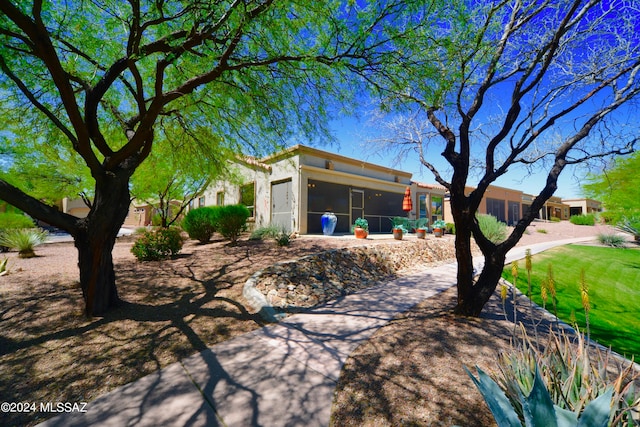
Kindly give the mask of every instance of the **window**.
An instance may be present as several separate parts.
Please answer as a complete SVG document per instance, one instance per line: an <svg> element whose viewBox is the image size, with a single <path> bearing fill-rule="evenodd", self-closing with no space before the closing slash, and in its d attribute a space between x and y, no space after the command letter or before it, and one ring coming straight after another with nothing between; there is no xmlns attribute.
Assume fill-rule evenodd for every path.
<svg viewBox="0 0 640 427"><path fill-rule="evenodd" d="M198 207L202 207L205 206L205 196L201 196L200 198L199 196L198 203Z"/></svg>
<svg viewBox="0 0 640 427"><path fill-rule="evenodd" d="M500 221L506 223L505 212L505 200L488 198L486 200L486 213L495 217Z"/></svg>
<svg viewBox="0 0 640 427"><path fill-rule="evenodd" d="M246 206L250 213L250 217L254 217L255 197L255 183L254 182L247 184L240 187L240 203Z"/></svg>
<svg viewBox="0 0 640 427"><path fill-rule="evenodd" d="M418 218L428 218L427 205L427 194L425 193L418 193L418 202L419 206L418 211Z"/></svg>
<svg viewBox="0 0 640 427"><path fill-rule="evenodd" d="M443 198L438 196L432 196L431 199L431 215L432 215L431 219L432 223L440 219L443 219Z"/></svg>
<svg viewBox="0 0 640 427"><path fill-rule="evenodd" d="M224 192L218 192L216 195L216 203L219 207L220 206L224 205Z"/></svg>

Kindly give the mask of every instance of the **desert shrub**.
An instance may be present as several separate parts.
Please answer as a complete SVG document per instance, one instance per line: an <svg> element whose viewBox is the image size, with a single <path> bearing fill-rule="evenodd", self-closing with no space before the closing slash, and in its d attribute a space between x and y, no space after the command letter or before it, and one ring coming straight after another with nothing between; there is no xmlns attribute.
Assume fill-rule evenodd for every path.
<svg viewBox="0 0 640 427"><path fill-rule="evenodd" d="M596 237L601 244L617 248L624 248L625 246L626 238L621 235L610 233L601 233Z"/></svg>
<svg viewBox="0 0 640 427"><path fill-rule="evenodd" d="M477 219L481 230L483 234L487 239L496 244L501 242L505 240L507 236L507 225L497 220L497 218L491 215L485 214L478 214Z"/></svg>
<svg viewBox="0 0 640 427"><path fill-rule="evenodd" d="M34 227L34 221L26 215L18 213L4 212L0 214L0 230L7 229L29 229Z"/></svg>
<svg viewBox="0 0 640 427"><path fill-rule="evenodd" d="M595 215L591 214L583 214L581 215L574 215L570 217L570 222L573 224L578 225L582 225L593 226L595 223Z"/></svg>
<svg viewBox="0 0 640 427"><path fill-rule="evenodd" d="M282 229L276 237L276 243L280 246L289 246L291 238L290 234L286 229Z"/></svg>
<svg viewBox="0 0 640 427"><path fill-rule="evenodd" d="M0 235L0 246L4 246L9 248L18 250L20 258L30 258L35 256L34 247L45 242L48 234L47 232L39 228L15 228L2 231Z"/></svg>
<svg viewBox="0 0 640 427"><path fill-rule="evenodd" d="M537 232L542 234L546 234L549 232L545 229L541 228L540 229L536 229Z"/></svg>
<svg viewBox="0 0 640 427"><path fill-rule="evenodd" d="M456 230L455 223L446 223L445 226L446 233L449 234L455 235L456 234Z"/></svg>
<svg viewBox="0 0 640 427"><path fill-rule="evenodd" d="M251 240L256 240L275 239L279 236L280 230L276 225L270 225L255 229L251 234L249 238Z"/></svg>
<svg viewBox="0 0 640 427"><path fill-rule="evenodd" d="M245 205L238 204L236 205L228 205L216 207L216 227L218 232L224 237L234 243L236 242L241 232L245 231L247 226L247 220L250 216L250 212Z"/></svg>
<svg viewBox="0 0 640 427"><path fill-rule="evenodd" d="M214 207L199 207L188 212L182 222L182 228L186 231L190 238L205 243L209 241L216 230L217 212Z"/></svg>
<svg viewBox="0 0 640 427"><path fill-rule="evenodd" d="M551 222L561 222L561 218L553 216L551 216L550 219Z"/></svg>
<svg viewBox="0 0 640 427"><path fill-rule="evenodd" d="M137 239L132 248L131 251L139 261L148 261L165 259L178 254L182 247L183 241L180 230L176 228L172 227L170 228L160 228L153 231L146 231Z"/></svg>

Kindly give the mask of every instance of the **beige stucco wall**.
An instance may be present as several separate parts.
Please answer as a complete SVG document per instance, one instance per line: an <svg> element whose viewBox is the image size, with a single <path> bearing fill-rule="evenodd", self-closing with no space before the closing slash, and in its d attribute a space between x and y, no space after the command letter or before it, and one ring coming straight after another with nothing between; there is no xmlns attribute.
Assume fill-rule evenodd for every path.
<svg viewBox="0 0 640 427"><path fill-rule="evenodd" d="M601 202L592 199L582 198L577 199L562 199L562 202L570 207L580 207L583 214L593 213L602 211L602 206Z"/></svg>

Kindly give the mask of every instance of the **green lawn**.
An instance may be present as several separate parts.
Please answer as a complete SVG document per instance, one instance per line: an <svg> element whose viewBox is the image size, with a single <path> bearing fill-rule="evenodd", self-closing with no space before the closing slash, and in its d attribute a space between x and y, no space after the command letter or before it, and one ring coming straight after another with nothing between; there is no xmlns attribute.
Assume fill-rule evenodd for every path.
<svg viewBox="0 0 640 427"><path fill-rule="evenodd" d="M591 337L600 343L629 358L633 355L636 361L640 361L640 250L571 245L557 248L532 256L532 289L533 299L537 304L542 305L540 284L547 276L548 264L552 264L554 279L556 285L558 318L571 324L572 312L581 330L585 332L585 315L580 294L580 272L584 267L591 309L589 316ZM517 286L523 293L527 294L527 277L524 260L520 260ZM511 266L507 265L502 276L512 283ZM551 313L553 309L549 298L546 307Z"/></svg>

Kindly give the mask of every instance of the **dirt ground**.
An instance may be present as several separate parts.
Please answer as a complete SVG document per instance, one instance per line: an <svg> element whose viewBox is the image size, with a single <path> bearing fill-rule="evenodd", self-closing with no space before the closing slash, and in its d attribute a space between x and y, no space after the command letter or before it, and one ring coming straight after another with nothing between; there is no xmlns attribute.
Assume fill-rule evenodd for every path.
<svg viewBox="0 0 640 427"><path fill-rule="evenodd" d="M78 282L77 253L72 243L45 244L36 248L37 258L19 259L15 252L1 255L9 258L9 274L0 277L0 400L18 402L89 401L120 385L130 382L216 343L260 327L263 322L247 309L241 294L245 280L256 271L274 263L333 248L364 244L398 242L390 239L361 241L351 238L304 237L292 240L290 247L279 247L273 242L242 240L234 247L220 240L202 246L189 240L176 260L138 263L130 252L133 238L120 239L113 250L119 293L124 302L122 306L102 317L87 319L82 313L83 304ZM454 295L449 292L421 305L380 332L384 342L371 340L377 353L364 345L347 364L343 376L347 379L357 371L371 372L375 380L368 388L380 391L394 387L411 393L410 399L395 392L388 395L366 396L367 405L386 405L396 418L386 421L364 416L345 403L361 392L340 385L334 410L336 425L450 425L451 413L436 408L450 407L467 417L477 417L480 426L488 419L471 382L454 373L461 362L473 367L486 353L489 361L504 340L491 311L481 320L457 320L449 314ZM522 238L521 245L596 234L607 230L596 227L577 226L565 222L558 224L537 224ZM0 414L0 425L31 425L42 420L39 414ZM380 363L406 367L408 374L401 377L380 375L369 357L374 357ZM408 415L393 405L410 406L414 413ZM412 372L417 351L422 358L415 367L421 372ZM462 426L476 423L454 421ZM427 334L410 337L409 332ZM427 394L412 393L420 388ZM383 399L399 400L403 402L387 402ZM419 343L427 344L409 351Z"/></svg>

